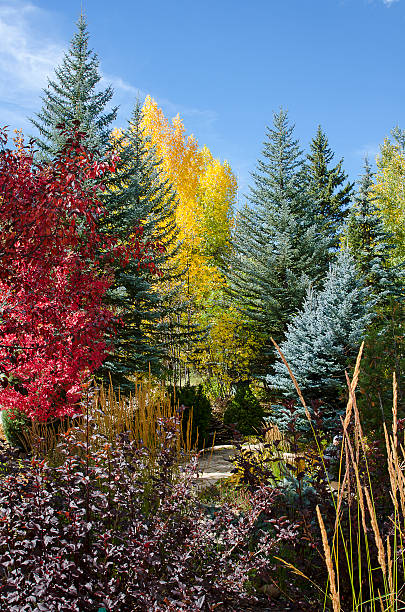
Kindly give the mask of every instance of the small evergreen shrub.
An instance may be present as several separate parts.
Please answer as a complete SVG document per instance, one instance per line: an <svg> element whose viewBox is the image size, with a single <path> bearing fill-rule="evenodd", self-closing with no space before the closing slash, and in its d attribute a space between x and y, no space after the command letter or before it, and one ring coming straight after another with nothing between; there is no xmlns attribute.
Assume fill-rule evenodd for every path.
<svg viewBox="0 0 405 612"><path fill-rule="evenodd" d="M259 402L252 392L248 383L239 383L235 395L225 411L224 418L224 423L228 425L234 424L241 435L251 435L259 433L264 423L263 419L264 415L263 410Z"/></svg>
<svg viewBox="0 0 405 612"><path fill-rule="evenodd" d="M180 389L170 387L170 392L171 400L183 408L182 424L183 434L185 436L187 432L187 425L192 411L192 418L191 441L193 445L197 442L199 447L202 447L208 436L208 432L212 411L211 403L204 393L203 387L201 384L197 386L188 385Z"/></svg>

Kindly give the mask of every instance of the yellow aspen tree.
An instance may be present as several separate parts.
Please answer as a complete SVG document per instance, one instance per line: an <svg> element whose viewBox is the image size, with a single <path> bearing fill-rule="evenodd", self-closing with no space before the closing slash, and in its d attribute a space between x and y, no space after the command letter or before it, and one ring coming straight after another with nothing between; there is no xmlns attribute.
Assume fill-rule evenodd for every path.
<svg viewBox="0 0 405 612"><path fill-rule="evenodd" d="M201 223L199 230L201 237L201 245L203 253L208 257L212 257L216 262L229 247L233 218L234 206L237 189L237 181L227 161L221 163L218 159L214 159L211 153L207 147L203 147L200 153L203 161L203 167L200 176L197 194L197 199L202 210Z"/></svg>
<svg viewBox="0 0 405 612"><path fill-rule="evenodd" d="M219 264L222 257L230 247L230 242L237 189L237 181L229 164L214 158L207 146L199 148L198 141L191 135L187 135L179 115L169 122L152 97L147 97L142 110L143 126L150 139L150 146L155 147L157 157L162 159L162 166L177 193L176 221L180 230L179 237L181 244L179 255L180 263L187 271L187 281L185 289L185 299L191 300L193 309L189 311L193 321L209 331L204 339L190 347L187 358L202 376L217 379L222 389L229 388L233 374L245 376L250 361L258 349L258 344L253 337L248 337L238 315L224 306L223 291L226 280L220 271Z"/></svg>
<svg viewBox="0 0 405 612"><path fill-rule="evenodd" d="M244 323L238 311L232 307L223 307L224 301L218 296L218 302L207 311L207 323L209 323L209 334L197 347L192 356L194 367L208 383L207 390L212 397L226 398L230 394L232 383L249 379L253 361L258 359L265 346L265 338Z"/></svg>
<svg viewBox="0 0 405 612"><path fill-rule="evenodd" d="M176 211L176 221L180 231L179 239L182 244L180 251L180 263L187 269L188 281L188 291L191 297L198 302L205 299L212 291L224 282L216 264L221 251L228 247L237 188L237 182L228 163L222 163L214 158L207 147L199 148L197 140L191 135L187 135L181 119L178 115L170 123L154 100L148 96L142 108L143 126L151 139L151 145L155 147L157 156L162 158L162 165L178 196L178 203Z"/></svg>

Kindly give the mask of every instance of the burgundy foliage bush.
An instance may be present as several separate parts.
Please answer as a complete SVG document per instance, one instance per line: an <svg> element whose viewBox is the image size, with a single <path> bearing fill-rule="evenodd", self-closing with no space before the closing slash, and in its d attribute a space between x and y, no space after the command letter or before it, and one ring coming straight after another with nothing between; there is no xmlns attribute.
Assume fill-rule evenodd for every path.
<svg viewBox="0 0 405 612"><path fill-rule="evenodd" d="M0 609L10 612L47 611L92 612L103 606L109 611L242 610L257 598L252 583L269 574L273 556L284 542L292 542L296 534L286 520L273 520L272 509L278 493L263 486L252 497L252 510L242 515L228 505L209 515L196 498L193 478L196 468L195 460L185 467L181 478L176 477L176 455L173 442L179 424L169 420L161 423L159 453L153 463L148 449L139 449L123 435L110 445L89 425L87 440L76 428L63 435L58 451L60 458L56 465L35 458L20 460L10 451L0 456L0 565L1 571Z"/></svg>

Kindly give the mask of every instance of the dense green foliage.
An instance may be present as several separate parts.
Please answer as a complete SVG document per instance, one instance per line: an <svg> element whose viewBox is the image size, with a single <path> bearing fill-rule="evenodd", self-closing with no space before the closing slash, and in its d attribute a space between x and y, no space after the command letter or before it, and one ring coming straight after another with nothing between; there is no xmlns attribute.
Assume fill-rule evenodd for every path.
<svg viewBox="0 0 405 612"><path fill-rule="evenodd" d="M376 297L381 307L391 296L399 297L404 279L403 269L399 266L393 267L390 261L395 255L396 248L390 241L391 236L384 226L378 207L376 198L373 192L373 176L369 162L365 160L364 170L348 221L346 232L346 243L367 285Z"/></svg>
<svg viewBox="0 0 405 612"><path fill-rule="evenodd" d="M200 448L203 446L207 439L212 410L210 400L206 397L202 384L194 386L190 385L180 388L170 387L169 391L170 393L172 402L179 406L182 414L182 422L183 436L187 436L187 428L190 420L191 424L191 442L193 446L196 442Z"/></svg>
<svg viewBox="0 0 405 612"><path fill-rule="evenodd" d="M233 240L233 253L229 260L225 273L228 277L230 297L245 318L268 336L272 335L279 340L283 337L287 323L300 306L310 284L318 282L327 268L329 240L324 236L316 219L312 205L302 187L303 158L298 143L293 136L293 126L289 124L287 113L282 110L274 116L274 126L267 131L262 158L258 162L256 171L252 176L253 180L248 205L240 212Z"/></svg>
<svg viewBox="0 0 405 612"><path fill-rule="evenodd" d="M357 400L362 419L364 430L378 438L382 435L381 427L384 422L390 423L392 419L393 389L393 374L395 373L398 387L397 394L398 415L405 415L405 396L402 376L405 369L405 354L404 347L405 325L405 311L403 302L397 302L391 298L384 309L379 309L373 322L367 332L365 339L365 351L359 378L359 392Z"/></svg>
<svg viewBox="0 0 405 612"><path fill-rule="evenodd" d="M1 415L1 424L7 440L11 446L23 449L24 447L24 432L30 424L30 420L24 413L15 411L11 412L7 410L2 410Z"/></svg>
<svg viewBox="0 0 405 612"><path fill-rule="evenodd" d="M399 260L397 245L392 241L390 232L385 227L374 191L373 176L370 165L366 160L363 174L348 221L344 239L375 301L376 316L365 337L365 351L360 378L360 391L358 401L362 416L363 425L367 431L372 430L376 431L385 420L390 420L393 397L392 388L392 375L396 373L398 384L398 399L400 412L404 407L404 400L401 382L401 374L404 370L405 358L403 348L404 326L405 317L403 297L404 281L404 266L391 263Z"/></svg>
<svg viewBox="0 0 405 612"><path fill-rule="evenodd" d="M138 222L142 222L142 234L139 239L157 246L154 261L155 269L141 270L135 261L129 261L124 266L117 260L111 262L114 273L114 283L107 294L108 303L118 312L121 322L113 346L113 352L102 365L102 373L107 383L110 375L115 387L125 391L134 387L129 378L134 372L160 372L167 351L167 327L166 316L170 301L174 299L174 291L165 289L169 279L178 274L172 264L177 248L177 229L174 216L176 204L175 195L167 180L162 179L161 165L147 146L141 125L141 111L138 103L125 131L116 133L112 141L119 156L116 170L102 197L107 213L103 219L102 230L119 236L123 243L127 242Z"/></svg>
<svg viewBox="0 0 405 612"><path fill-rule="evenodd" d="M328 236L332 239L334 246L338 244L339 235L342 229L343 222L349 211L349 206L353 192L354 183L347 182L347 176L342 167L343 159L334 167L329 167L334 155L329 146L328 139L319 125L317 132L310 144L310 150L306 157L303 173L309 200L314 207L314 214Z"/></svg>
<svg viewBox="0 0 405 612"><path fill-rule="evenodd" d="M224 414L224 423L229 425L233 424L241 435L254 435L260 433L264 422L263 420L264 414L260 403L251 390L248 382L242 382L237 385L235 394L228 406Z"/></svg>

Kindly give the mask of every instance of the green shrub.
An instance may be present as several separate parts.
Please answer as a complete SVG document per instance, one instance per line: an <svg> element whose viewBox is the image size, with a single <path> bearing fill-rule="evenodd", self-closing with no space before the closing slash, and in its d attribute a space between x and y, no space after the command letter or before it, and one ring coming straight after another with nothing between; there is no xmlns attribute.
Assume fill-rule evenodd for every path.
<svg viewBox="0 0 405 612"><path fill-rule="evenodd" d="M66 432L69 426L69 418L56 418L43 422L33 421L22 412L20 411L3 410L1 414L3 430L7 440L11 446L19 448L23 450L29 450L34 451L34 446L37 451L41 448L43 450L54 448L58 434L62 432Z"/></svg>
<svg viewBox="0 0 405 612"><path fill-rule="evenodd" d="M191 443L194 445L197 441L199 448L203 446L207 439L212 410L211 404L203 390L203 384L197 385L189 385L179 389L171 387L169 389L171 400L180 406L184 406L184 410L182 420L183 435L185 436L187 432L187 424L189 420L191 411L192 411Z"/></svg>
<svg viewBox="0 0 405 612"><path fill-rule="evenodd" d="M263 425L263 419L264 415L263 410L259 402L252 392L248 383L244 382L238 384L236 392L224 414L224 424L234 424L238 430L243 435L250 435L259 433Z"/></svg>
<svg viewBox="0 0 405 612"><path fill-rule="evenodd" d="M15 410L12 412L9 410L3 410L1 414L3 430L7 440L11 446L24 449L24 438L23 433L30 425L31 421L25 414L20 411Z"/></svg>

